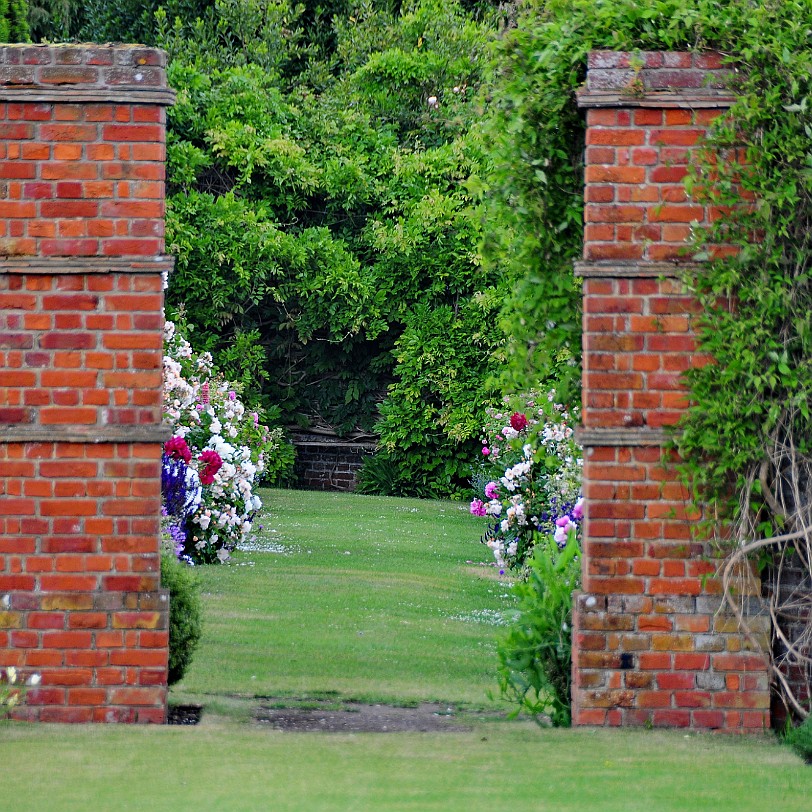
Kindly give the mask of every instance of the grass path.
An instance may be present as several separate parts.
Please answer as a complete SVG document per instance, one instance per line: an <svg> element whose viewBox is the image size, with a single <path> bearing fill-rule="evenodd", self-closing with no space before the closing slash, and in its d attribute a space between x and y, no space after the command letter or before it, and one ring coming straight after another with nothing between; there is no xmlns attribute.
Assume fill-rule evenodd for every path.
<svg viewBox="0 0 812 812"><path fill-rule="evenodd" d="M200 701L207 707L200 726L188 728L81 727L0 723L0 808L22 812L99 810L330 812L499 812L510 810L736 810L809 810L812 797L812 770L771 737L739 738L665 731L543 730L528 722L473 718L471 731L459 733L335 734L278 732L250 721L260 697L273 696L283 705L295 697L382 700L404 704L433 699L474 708L490 708L487 693L493 686L494 613L505 606L505 590L491 568L473 564L487 552L476 543L480 525L456 504L276 491L264 494L272 510L250 551L239 553L231 566L205 568L206 639L184 683L172 692L177 701Z"/></svg>
<svg viewBox="0 0 812 812"><path fill-rule="evenodd" d="M479 705L487 702L487 692L494 688L494 618L498 618L508 589L492 567L475 565L491 553L476 541L481 527L461 504L275 490L264 494L273 514L260 522L251 551L236 553L233 566L203 568L206 615L205 640L177 695L234 694L321 696L331 691L347 698L393 702L432 700Z"/></svg>

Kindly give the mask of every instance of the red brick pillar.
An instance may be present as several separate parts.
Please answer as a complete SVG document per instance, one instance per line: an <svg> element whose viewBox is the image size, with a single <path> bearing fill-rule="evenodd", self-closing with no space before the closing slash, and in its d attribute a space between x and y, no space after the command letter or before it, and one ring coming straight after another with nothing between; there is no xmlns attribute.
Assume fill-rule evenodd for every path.
<svg viewBox="0 0 812 812"><path fill-rule="evenodd" d="M163 252L165 109L175 97L166 85L163 52L130 46L0 46L0 478L0 665L41 674L41 686L30 691L17 716L45 721L163 722L165 716L169 601L159 585L160 444L168 435L162 424L162 276L172 265Z"/></svg>
<svg viewBox="0 0 812 812"><path fill-rule="evenodd" d="M717 54L592 52L587 85L578 96L587 112L584 260L575 269L584 280L583 422L585 518L582 592L574 599L573 720L576 725L644 725L728 729L761 729L769 725L769 682L766 658L750 646L732 617L720 610L719 582L711 577L717 568L704 557L705 547L693 532L697 517L691 515L672 466L662 465L668 427L676 422L687 405L680 374L703 359L696 355L691 323L696 303L680 289L680 265L691 260L684 248L691 228L707 223L710 212L687 197L682 182L693 151L712 121L731 105ZM767 618L752 618L752 623L767 646Z"/></svg>

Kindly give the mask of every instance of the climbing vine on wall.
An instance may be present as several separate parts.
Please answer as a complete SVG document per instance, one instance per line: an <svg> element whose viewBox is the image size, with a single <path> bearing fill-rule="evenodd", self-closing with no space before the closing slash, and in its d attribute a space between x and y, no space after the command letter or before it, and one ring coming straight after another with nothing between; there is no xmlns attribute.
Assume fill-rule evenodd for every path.
<svg viewBox="0 0 812 812"><path fill-rule="evenodd" d="M723 569L731 603L742 558L754 558L762 567L774 631L775 676L787 704L801 716L809 712L784 675L793 667L805 674L808 705L812 624L795 640L782 630L809 616L812 598L808 591L788 587L784 573L789 562L809 575L812 570L812 300L812 53L812 6L806 2L769 2L757 4L739 3L730 19L736 43L730 55L738 101L712 135L705 158L692 175L693 191L708 203L720 207L721 216L706 234L697 234L698 257L706 260L686 279L701 303L700 347L711 355L715 363L688 373L693 403L681 428L678 446L684 460L683 471L698 497L729 526L724 545L734 548ZM713 247L721 243L735 248L720 255Z"/></svg>
<svg viewBox="0 0 812 812"><path fill-rule="evenodd" d="M742 557L771 562L763 576L773 580L770 607L778 639L776 663L810 668L802 652L812 636L810 626L800 640L781 639L787 619L802 617L810 599L777 583L789 557L810 573L812 560L808 528L812 522L812 431L809 400L812 389L812 289L810 278L812 159L812 49L812 5L805 0L730 0L722 1L532 0L521 5L518 25L501 39L486 131L494 145L494 172L487 180L486 258L515 280L501 312L509 336L503 384L514 387L529 379L562 378L560 398L570 400L577 383L580 352L580 294L570 269L582 246L582 123L575 106L575 90L583 81L587 54L591 49L636 50L718 49L729 58L738 99L729 119L711 135L706 155L692 176L693 192L714 206L719 218L708 234L696 233L695 258L712 260L685 281L697 294L706 314L699 337L700 346L715 362L689 374L692 401L678 442L686 481L726 542L726 582L732 597ZM785 683L786 702L801 716L807 712ZM712 245L722 243L732 250L713 259ZM742 190L753 204L742 210Z"/></svg>

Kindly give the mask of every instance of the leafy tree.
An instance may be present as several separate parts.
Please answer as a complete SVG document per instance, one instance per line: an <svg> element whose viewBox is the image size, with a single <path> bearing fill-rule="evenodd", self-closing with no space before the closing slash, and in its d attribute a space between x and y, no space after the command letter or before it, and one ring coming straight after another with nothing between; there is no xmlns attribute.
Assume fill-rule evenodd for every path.
<svg viewBox="0 0 812 812"><path fill-rule="evenodd" d="M497 281L477 260L482 225L466 182L484 161L482 147L467 134L477 115L476 90L484 78L489 30L453 4L424 0L400 8L386 3L335 4L319 19L331 36L312 36L305 23L314 13L311 5L263 4L261 12L247 0L217 0L204 18L156 16L156 38L174 57L169 74L179 101L170 111L168 244L179 260L168 298L198 327L194 340L238 363L231 347L252 335L254 388L266 402L279 405L287 422L325 421L341 432L374 428L381 404L381 438L408 492L419 478L428 492L447 494L461 489L486 400L492 350L500 343L493 310L476 303ZM412 420L422 434L431 415L432 453L426 456L402 426ZM419 381L422 343L433 345L433 370ZM406 376L411 396L403 398Z"/></svg>
<svg viewBox="0 0 812 812"><path fill-rule="evenodd" d="M28 42L30 38L28 19L29 10L27 0L0 0L0 42Z"/></svg>

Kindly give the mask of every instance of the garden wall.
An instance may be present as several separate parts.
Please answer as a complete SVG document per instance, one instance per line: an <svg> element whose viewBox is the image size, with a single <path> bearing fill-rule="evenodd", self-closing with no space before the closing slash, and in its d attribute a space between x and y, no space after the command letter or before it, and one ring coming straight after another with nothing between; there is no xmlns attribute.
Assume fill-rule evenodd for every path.
<svg viewBox="0 0 812 812"><path fill-rule="evenodd" d="M374 453L375 443L346 441L337 438L314 434L301 433L293 435L292 439L296 450L296 460L294 470L297 487L309 490L336 491L355 491L358 475L366 457Z"/></svg>
<svg viewBox="0 0 812 812"><path fill-rule="evenodd" d="M163 254L165 108L175 96L166 86L163 52L127 46L8 46L0 47L0 469L0 666L16 666L26 676L37 671L43 680L15 715L45 721L163 722L165 718L169 598L160 588L159 534L161 442L169 436L162 424L163 276L172 264Z"/></svg>
<svg viewBox="0 0 812 812"><path fill-rule="evenodd" d="M679 286L680 265L691 260L684 248L691 229L709 221L715 213L689 199L682 183L691 155L712 121L732 105L720 59L716 54L594 52L590 56L587 83L578 98L587 115L584 255L575 272L583 278L583 400L584 492L587 508L584 530L582 593L575 594L573 652L573 720L576 725L645 725L758 731L770 725L770 691L767 659L740 633L736 621L720 608L720 585L702 542L692 533L697 517L690 513L667 451L667 427L673 425L687 406L680 373L707 360L697 355L692 327L696 304ZM749 622L765 652L770 631L767 617L753 616ZM759 585L753 582L752 612L760 610Z"/></svg>

